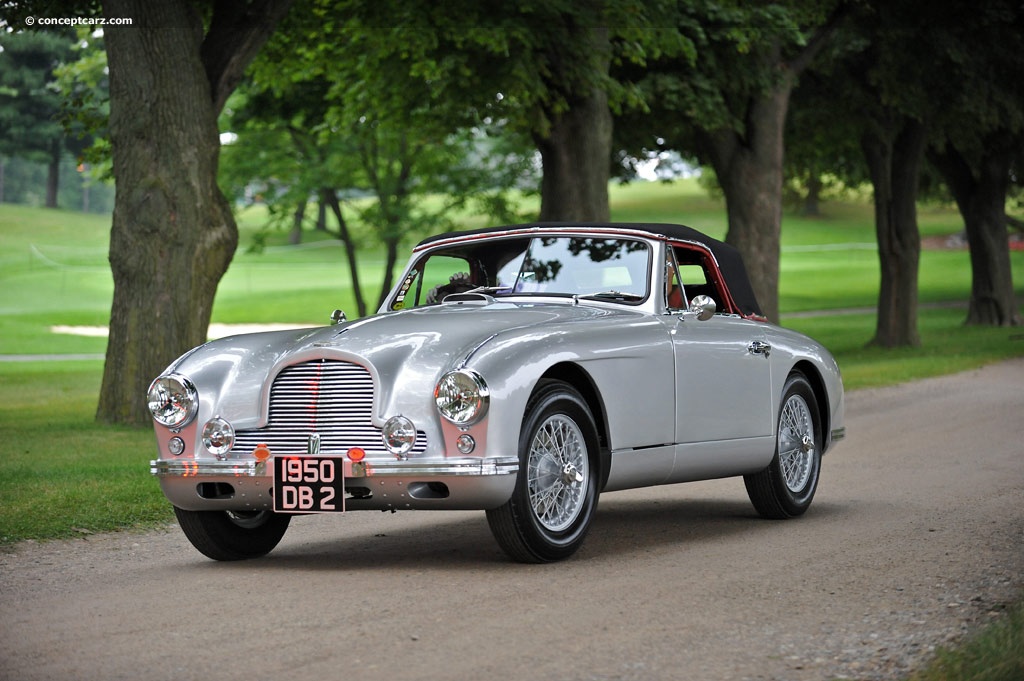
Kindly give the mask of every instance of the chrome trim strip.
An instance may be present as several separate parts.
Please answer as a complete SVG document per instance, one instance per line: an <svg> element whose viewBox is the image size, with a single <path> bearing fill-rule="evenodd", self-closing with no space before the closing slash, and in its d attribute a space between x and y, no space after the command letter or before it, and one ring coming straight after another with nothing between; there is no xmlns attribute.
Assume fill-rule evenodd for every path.
<svg viewBox="0 0 1024 681"><path fill-rule="evenodd" d="M346 477L456 477L475 476L480 477L515 474L519 471L519 457L493 457L489 458L467 458L423 461L401 460L366 461L357 463L346 462ZM271 475L265 462L249 461L152 460L150 474L162 477L267 477Z"/></svg>
<svg viewBox="0 0 1024 681"><path fill-rule="evenodd" d="M249 461L214 460L206 461L197 461L193 459L169 460L161 460L150 461L150 473L157 476L190 477L208 476L225 477L263 477L268 475L265 462Z"/></svg>
<svg viewBox="0 0 1024 681"><path fill-rule="evenodd" d="M482 459L478 458L448 459L441 461L420 461L406 460L384 461L364 461L365 477L391 476L486 476L516 474L519 469L519 457L491 457Z"/></svg>
<svg viewBox="0 0 1024 681"><path fill-rule="evenodd" d="M525 223L507 229L487 233L466 235L454 232L449 238L432 241L426 244L417 244L413 249L414 254L436 246L471 240L477 240L494 238L501 239L517 236L532 237L542 234L556 234L560 236L568 236L572 235L587 236L601 235L634 237L662 241L668 240L664 235L644 229L638 224L634 225L624 224L599 227L566 223L561 224Z"/></svg>

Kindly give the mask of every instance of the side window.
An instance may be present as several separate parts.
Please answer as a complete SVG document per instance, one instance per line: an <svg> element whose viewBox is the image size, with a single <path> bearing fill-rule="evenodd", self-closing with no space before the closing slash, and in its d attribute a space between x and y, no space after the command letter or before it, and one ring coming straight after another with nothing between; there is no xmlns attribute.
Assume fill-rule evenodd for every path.
<svg viewBox="0 0 1024 681"><path fill-rule="evenodd" d="M684 246L676 245L674 250L677 261L680 280L685 293L686 302L699 295L708 295L715 301L718 313L729 312L724 307L724 298L719 290L718 283L712 272L707 261L707 255L697 250Z"/></svg>
<svg viewBox="0 0 1024 681"><path fill-rule="evenodd" d="M679 273L680 279L684 287L688 289L692 287L701 286L708 284L706 273L703 266L692 264L679 265Z"/></svg>

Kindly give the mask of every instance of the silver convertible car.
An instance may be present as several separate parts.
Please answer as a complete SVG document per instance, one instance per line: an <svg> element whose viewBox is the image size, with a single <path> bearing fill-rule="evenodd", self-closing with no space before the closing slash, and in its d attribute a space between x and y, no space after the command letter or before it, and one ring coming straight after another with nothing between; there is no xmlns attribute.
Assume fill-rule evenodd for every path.
<svg viewBox="0 0 1024 681"><path fill-rule="evenodd" d="M827 349L803 335L769 324L762 317L737 250L680 225L544 223L436 235L417 245L403 275L376 315L349 322L336 310L332 326L232 336L208 343L183 355L152 383L147 397L157 430L158 458L150 464L186 536L200 552L218 561L261 557L277 546L294 515L376 509L484 509L496 541L513 560L543 563L567 558L580 547L593 521L600 493L740 475L754 507L761 516L780 519L803 515L815 495L823 454L844 435L844 395L839 368Z"/></svg>

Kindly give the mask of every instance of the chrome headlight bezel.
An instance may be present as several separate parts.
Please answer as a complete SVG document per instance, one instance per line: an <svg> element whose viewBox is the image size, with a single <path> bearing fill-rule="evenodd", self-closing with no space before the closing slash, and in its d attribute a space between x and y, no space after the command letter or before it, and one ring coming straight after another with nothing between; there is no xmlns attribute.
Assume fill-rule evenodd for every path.
<svg viewBox="0 0 1024 681"><path fill-rule="evenodd" d="M152 416L156 422L168 428L177 429L188 425L196 416L199 406L198 393L191 380L180 374L173 373L159 376L151 383L147 393L147 405Z"/></svg>
<svg viewBox="0 0 1024 681"><path fill-rule="evenodd" d="M489 405L489 390L482 376L473 370L461 369L444 374L436 385L434 393L435 403L439 413L447 420L458 426L468 426L478 422L486 415Z"/></svg>

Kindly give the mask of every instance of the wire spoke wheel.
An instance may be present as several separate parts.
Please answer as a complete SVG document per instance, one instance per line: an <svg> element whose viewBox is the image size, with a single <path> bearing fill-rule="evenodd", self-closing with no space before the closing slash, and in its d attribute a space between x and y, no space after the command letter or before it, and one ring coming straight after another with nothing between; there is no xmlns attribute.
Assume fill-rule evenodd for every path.
<svg viewBox="0 0 1024 681"><path fill-rule="evenodd" d="M815 449L814 436L814 426L807 403L800 395L793 395L785 402L780 421L778 451L784 481L791 492L798 493L805 487L810 476Z"/></svg>
<svg viewBox="0 0 1024 681"><path fill-rule="evenodd" d="M783 519L802 515L810 505L816 490L821 464L821 435L822 429L818 406L813 389L805 376L797 371L789 376L782 392L777 427L775 456L765 469L757 473L744 476L744 482L750 499L758 513L766 518Z"/></svg>
<svg viewBox="0 0 1024 681"><path fill-rule="evenodd" d="M519 441L520 468L512 496L503 506L486 511L490 528L499 545L514 560L531 563L550 562L565 559L577 551L589 530L597 506L599 470L597 429L590 409L578 391L566 383L555 381L543 381L528 402Z"/></svg>
<svg viewBox="0 0 1024 681"><path fill-rule="evenodd" d="M538 430L531 445L528 458L527 482L531 507L541 525L552 531L563 531L577 518L582 507L586 480L589 474L589 465L582 432L575 422L562 415L556 415L547 419Z"/></svg>

